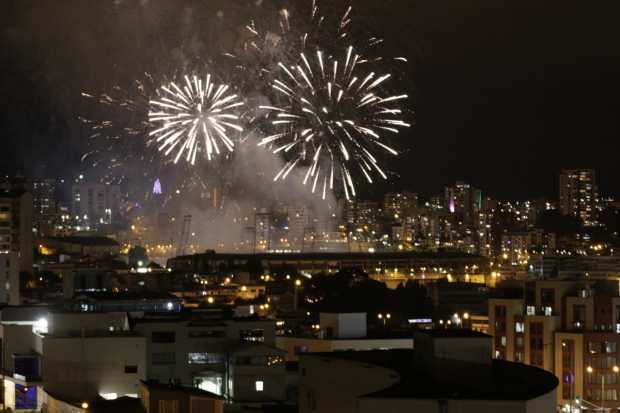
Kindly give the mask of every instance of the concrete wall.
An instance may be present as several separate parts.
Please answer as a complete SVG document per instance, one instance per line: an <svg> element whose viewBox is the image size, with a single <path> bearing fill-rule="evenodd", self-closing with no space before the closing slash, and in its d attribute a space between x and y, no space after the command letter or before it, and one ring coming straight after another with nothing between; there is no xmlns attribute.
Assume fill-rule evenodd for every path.
<svg viewBox="0 0 620 413"><path fill-rule="evenodd" d="M399 375L393 370L373 365L311 355L301 355L300 362L299 413L319 412L324 413L352 413L357 412L357 397L366 394L383 389L399 381Z"/></svg>
<svg viewBox="0 0 620 413"><path fill-rule="evenodd" d="M43 338L43 378L46 391L64 399L87 398L95 397L100 393L137 394L139 381L145 379L146 371L146 353L145 338L133 336L82 337L47 337ZM137 373L125 373L125 366L137 366Z"/></svg>
<svg viewBox="0 0 620 413"><path fill-rule="evenodd" d="M255 357L279 355L281 352L267 346L258 345L256 346L250 346L233 354L233 367L232 371L233 385L233 397L235 401L284 401L286 398L286 373L284 363L270 366L266 365L241 365L235 362L237 357ZM263 382L263 391L256 391L256 381L259 380Z"/></svg>
<svg viewBox="0 0 620 413"><path fill-rule="evenodd" d="M297 361L299 357L296 353L296 348L305 348L307 352L325 352L351 350L397 349L412 349L414 346L414 339L362 339L340 340L324 340L315 338L291 337L280 336L276 338L276 346L286 352L285 357L287 361Z"/></svg>
<svg viewBox="0 0 620 413"><path fill-rule="evenodd" d="M19 274L20 268L19 255L14 252L9 252L7 253L0 253L0 303L12 305L20 305L19 280Z"/></svg>
<svg viewBox="0 0 620 413"><path fill-rule="evenodd" d="M465 338L434 338L434 350L433 354L435 358L463 361L486 365L491 363L492 342L490 337L473 338L469 337Z"/></svg>
<svg viewBox="0 0 620 413"><path fill-rule="evenodd" d="M367 333L367 317L366 313L320 313L320 323L322 331L331 331L332 337L327 336L326 339L334 338L345 339L366 337Z"/></svg>
<svg viewBox="0 0 620 413"><path fill-rule="evenodd" d="M441 400L376 398L359 398L356 413L374 413L378 412L385 413L417 412L432 413L471 413L490 412L513 413L552 413L556 411L555 398L555 391L529 401L513 400Z"/></svg>
<svg viewBox="0 0 620 413"><path fill-rule="evenodd" d="M159 405L159 401L166 400L176 400L178 404L178 412L207 413L223 413L224 409L224 400L216 399L212 399L202 396L195 396L178 390L161 388L149 388L141 384L139 394L143 405L147 413L160 413ZM194 409L199 405L199 410Z"/></svg>
<svg viewBox="0 0 620 413"><path fill-rule="evenodd" d="M46 409L45 411L48 413L87 413L87 410L58 399L54 398L52 395L48 394L44 391L42 391L43 399L43 404Z"/></svg>
<svg viewBox="0 0 620 413"><path fill-rule="evenodd" d="M100 331L109 332L111 327L116 331L121 331L128 330L128 323L126 313L116 312L107 313L87 312L64 312L60 313L51 313L48 320L48 326L49 334L80 334L83 328L86 333L91 332Z"/></svg>
<svg viewBox="0 0 620 413"><path fill-rule="evenodd" d="M530 323L535 322L540 322L543 326L543 369L553 373L555 364L554 355L554 334L560 327L561 321L559 316L525 316L525 332L524 337L525 349L524 360L525 364L530 364L530 354L531 350L530 343Z"/></svg>
<svg viewBox="0 0 620 413"><path fill-rule="evenodd" d="M4 324L0 326L0 333L2 338L3 354L2 366L5 371L11 374L14 372L14 358L11 356L15 353L29 353L35 348L34 340L34 336L32 332L32 325L8 325Z"/></svg>

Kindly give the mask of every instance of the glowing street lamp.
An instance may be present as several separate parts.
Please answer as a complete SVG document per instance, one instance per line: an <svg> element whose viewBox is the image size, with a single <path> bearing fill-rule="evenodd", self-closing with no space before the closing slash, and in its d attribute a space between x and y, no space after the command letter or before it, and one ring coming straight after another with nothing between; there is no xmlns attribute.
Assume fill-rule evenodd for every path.
<svg viewBox="0 0 620 413"><path fill-rule="evenodd" d="M376 315L378 319L383 321L383 325L386 326L387 320L391 319L391 314L389 313L384 314L380 313Z"/></svg>
<svg viewBox="0 0 620 413"><path fill-rule="evenodd" d="M605 385L605 374L604 371L601 375L601 410L605 412L604 405L605 397L604 393ZM616 365L612 366L612 370L614 374L618 374L620 372L620 368ZM594 372L594 368L591 366L587 366L586 370L589 375L590 373L590 375Z"/></svg>

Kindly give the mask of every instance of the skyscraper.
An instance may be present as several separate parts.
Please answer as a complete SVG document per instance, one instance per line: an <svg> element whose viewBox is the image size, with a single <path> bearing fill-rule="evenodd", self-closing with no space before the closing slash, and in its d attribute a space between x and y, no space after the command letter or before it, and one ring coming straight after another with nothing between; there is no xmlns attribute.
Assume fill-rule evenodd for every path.
<svg viewBox="0 0 620 413"><path fill-rule="evenodd" d="M56 181L53 179L35 179L32 184L33 206L33 223L34 227L37 231L38 236L47 235L52 232L55 223L58 219L57 215L58 205L56 194Z"/></svg>
<svg viewBox="0 0 620 413"><path fill-rule="evenodd" d="M56 196L56 183L54 179L39 179L33 181L32 187L33 199L33 211L35 215L43 216L53 214L56 210L56 205L57 201Z"/></svg>
<svg viewBox="0 0 620 413"><path fill-rule="evenodd" d="M463 182L456 182L455 186L445 188L445 206L450 213L455 214L458 219L462 221L463 224L468 225L473 224L477 219L482 206L482 195L481 191L472 187L468 184Z"/></svg>
<svg viewBox="0 0 620 413"><path fill-rule="evenodd" d="M562 171L559 178L559 207L562 214L575 216L581 219L586 226L596 225L597 221L596 207L598 200L598 189L596 185L595 171L591 169L573 169Z"/></svg>
<svg viewBox="0 0 620 413"><path fill-rule="evenodd" d="M415 208L418 206L418 197L416 193L405 191L404 192L394 193L387 193L384 197L383 210L389 218L396 219L411 212Z"/></svg>

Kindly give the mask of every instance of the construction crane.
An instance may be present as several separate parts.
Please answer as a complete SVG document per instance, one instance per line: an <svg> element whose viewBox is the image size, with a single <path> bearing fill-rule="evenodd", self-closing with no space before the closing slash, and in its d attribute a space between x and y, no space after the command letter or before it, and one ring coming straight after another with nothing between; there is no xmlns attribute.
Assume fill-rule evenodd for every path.
<svg viewBox="0 0 620 413"><path fill-rule="evenodd" d="M192 215L185 215L183 220L180 237L177 247L176 255L178 256L185 255L189 240L190 230L192 218Z"/></svg>

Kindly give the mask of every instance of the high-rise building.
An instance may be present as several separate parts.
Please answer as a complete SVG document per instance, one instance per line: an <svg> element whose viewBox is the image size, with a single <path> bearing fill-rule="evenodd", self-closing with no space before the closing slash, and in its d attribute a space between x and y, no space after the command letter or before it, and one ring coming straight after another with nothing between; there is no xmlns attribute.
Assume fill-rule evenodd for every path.
<svg viewBox="0 0 620 413"><path fill-rule="evenodd" d="M418 202L418 197L416 193L409 192L405 191L406 192L388 193L384 196L383 208L386 215L387 216L392 219L398 219L411 212L413 208L417 208Z"/></svg>
<svg viewBox="0 0 620 413"><path fill-rule="evenodd" d="M596 183L595 171L591 169L574 169L572 170L563 170L559 177L559 207L562 214L575 216L581 219L586 226L596 225L597 221L597 217L598 189Z"/></svg>
<svg viewBox="0 0 620 413"><path fill-rule="evenodd" d="M303 250L305 233L310 221L310 212L307 206L301 205L287 207L288 217L288 236L289 242L292 248L298 250Z"/></svg>
<svg viewBox="0 0 620 413"><path fill-rule="evenodd" d="M72 214L82 220L87 221L92 224L108 224L112 223L114 219L114 215L118 213L121 201L120 188L118 185L109 185L97 183L84 183L80 182L73 185L72 192Z"/></svg>
<svg viewBox="0 0 620 413"><path fill-rule="evenodd" d="M0 253L12 252L17 254L19 258L19 270L25 272L31 272L33 263L33 206L31 193L20 189L15 189L17 190L0 192Z"/></svg>
<svg viewBox="0 0 620 413"><path fill-rule="evenodd" d="M57 208L56 187L56 183L54 179L39 179L33 181L32 187L33 201L33 210L34 214L43 216L55 213Z"/></svg>
<svg viewBox="0 0 620 413"><path fill-rule="evenodd" d="M39 179L33 181L32 185L33 205L33 223L39 237L54 233L54 225L60 220L58 212L58 203L56 195L56 181L53 179Z"/></svg>
<svg viewBox="0 0 620 413"><path fill-rule="evenodd" d="M445 206L447 210L456 216L463 224L467 225L475 223L477 217L482 208L482 195L481 191L472 187L468 184L463 182L456 182L455 186L445 188Z"/></svg>

